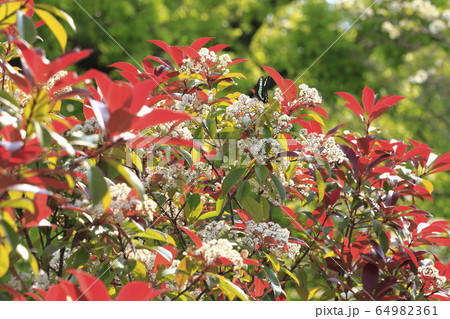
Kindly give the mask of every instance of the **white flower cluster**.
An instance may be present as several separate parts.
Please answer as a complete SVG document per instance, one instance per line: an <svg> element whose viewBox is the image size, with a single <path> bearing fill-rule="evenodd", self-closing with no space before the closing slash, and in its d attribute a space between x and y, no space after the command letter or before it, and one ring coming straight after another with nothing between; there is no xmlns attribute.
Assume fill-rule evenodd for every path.
<svg viewBox="0 0 450 319"><path fill-rule="evenodd" d="M23 287L21 286L23 281L26 285L32 282L30 288L35 288L43 290L47 290L50 286L51 283L47 274L43 269L39 269L37 279L30 273L20 273L20 279L15 276L11 276L7 284L9 286L18 291L22 291Z"/></svg>
<svg viewBox="0 0 450 319"><path fill-rule="evenodd" d="M289 102L287 106L291 108L299 107L303 105L307 106L309 105L322 104L322 98L316 88L311 88L305 84L300 84L299 89L298 98L294 100ZM283 93L280 88L276 88L274 92L274 99L282 105L284 98Z"/></svg>
<svg viewBox="0 0 450 319"><path fill-rule="evenodd" d="M111 198L111 203L108 210L104 209L101 203L94 206L90 205L86 208L87 212L95 219L105 218L110 221L120 224L122 224L127 217L127 213L132 212L141 215L143 215L150 220L153 220L153 215L156 210L157 206L156 202L149 198L144 193L144 201L142 201L138 198L133 196L129 196L132 189L125 183L120 183L115 185L110 186L109 190ZM83 207L86 202L86 200L81 201L76 199L75 206Z"/></svg>
<svg viewBox="0 0 450 319"><path fill-rule="evenodd" d="M446 23L442 20L439 19L432 21L429 26L429 29L432 34L438 34L447 29L447 23Z"/></svg>
<svg viewBox="0 0 450 319"><path fill-rule="evenodd" d="M272 115L274 116L274 120L271 121L271 123L272 131L273 135L277 135L284 131L288 131L292 128L292 124L288 123L293 119L289 116L285 114L280 114L277 112L273 112Z"/></svg>
<svg viewBox="0 0 450 319"><path fill-rule="evenodd" d="M181 100L175 102L175 103L171 108L177 111L181 111L182 112L188 111L190 113L195 113L200 116L205 117L207 116L211 109L211 106L203 103L198 99L196 94L183 94L181 98Z"/></svg>
<svg viewBox="0 0 450 319"><path fill-rule="evenodd" d="M202 230L198 232L197 231L197 235L205 242L208 242L214 239L218 239L222 234L224 232L226 232L230 230L230 228L225 221L222 220L218 222L214 221L210 223Z"/></svg>
<svg viewBox="0 0 450 319"><path fill-rule="evenodd" d="M241 94L235 102L226 108L226 119L236 124L237 128L245 128L251 125L254 118L261 114L263 114L265 106L262 102L255 98L251 98L245 94Z"/></svg>
<svg viewBox="0 0 450 319"><path fill-rule="evenodd" d="M305 84L300 84L299 87L300 91L299 93L299 97L303 98L307 103L314 104L318 104L322 103L322 98L316 88L309 88L309 86Z"/></svg>
<svg viewBox="0 0 450 319"><path fill-rule="evenodd" d="M181 123L174 127L172 127L174 123L175 122L166 122L168 123L163 123L156 126L152 127L151 131L153 136L156 137L163 137L180 138L188 140L192 140L193 136L191 132L188 127L187 127L185 122Z"/></svg>
<svg viewBox="0 0 450 319"><path fill-rule="evenodd" d="M23 107L29 102L32 97L32 95L28 94L17 88L15 90L11 92L14 99ZM48 91L50 91L57 81L67 75L68 73L69 72L63 70L58 72L49 79L48 82L43 85L43 88ZM69 92L73 89L70 87L65 87L53 93L56 95L58 95ZM5 84L5 90L9 91L9 86Z"/></svg>
<svg viewBox="0 0 450 319"><path fill-rule="evenodd" d="M86 120L82 123L75 125L69 132L68 130L68 135L73 136L79 136L80 132L89 135L97 133L102 137L104 136L104 133L99 123L95 117Z"/></svg>
<svg viewBox="0 0 450 319"><path fill-rule="evenodd" d="M252 220L245 222L246 226L245 232L248 236L239 239L245 244L249 244L254 247L259 247L263 246L267 247L269 251L274 253L276 256L281 257L286 256L290 258L295 258L300 251L300 245L293 243L289 243L290 232L287 228L283 228L278 224L272 221L267 222L256 223ZM270 237L270 241L266 240ZM271 241L275 241L275 244Z"/></svg>
<svg viewBox="0 0 450 319"><path fill-rule="evenodd" d="M180 183L188 185L194 185L203 179L208 180L214 177L209 165L204 162L197 162L192 167L188 168L180 164L174 164L166 166L162 165L159 165L153 168L147 168L146 172L148 176L145 181L149 188L156 184L163 190L161 191L166 192L171 189L176 189L180 187Z"/></svg>
<svg viewBox="0 0 450 319"><path fill-rule="evenodd" d="M240 268L244 265L243 260L239 252L233 249L233 244L226 239L214 239L207 242L203 242L203 246L195 251L195 254L204 256L205 261L207 266L214 264L218 258L222 257L230 260L233 264L234 268Z"/></svg>
<svg viewBox="0 0 450 319"><path fill-rule="evenodd" d="M224 54L217 56L215 52L210 50L206 48L201 48L198 53L199 53L199 58L191 59L193 58L187 58L183 60L183 64L180 68L180 72L184 72L187 74L203 74L210 75L212 70L214 69L225 74L229 73L227 67L232 61L228 54Z"/></svg>
<svg viewBox="0 0 450 319"><path fill-rule="evenodd" d="M384 32L388 33L390 38L393 39L397 39L400 35L401 34L400 29L399 27L394 25L392 22L388 21L384 21L382 24L381 28Z"/></svg>
<svg viewBox="0 0 450 319"><path fill-rule="evenodd" d="M417 71L415 75L410 76L408 79L411 84L421 84L425 82L428 78L428 72L422 69L421 69Z"/></svg>
<svg viewBox="0 0 450 319"><path fill-rule="evenodd" d="M302 141L303 151L305 153L310 153L316 157L318 156L324 158L329 163L342 163L346 159L345 155L335 142L334 138L332 137L325 138L324 134L313 133L307 134L306 141Z"/></svg>
<svg viewBox="0 0 450 319"><path fill-rule="evenodd" d="M418 274L422 277L422 281L428 281L431 279L433 282L430 288L432 289L436 289L442 287L442 286L447 280L445 276L440 276L438 270L431 264L427 264L429 265L424 265L419 267L418 270Z"/></svg>
<svg viewBox="0 0 450 319"><path fill-rule="evenodd" d="M430 0L423 0L403 1L397 0L395 1L390 1L387 5L388 11L381 8L377 10L377 13L385 16L389 14L405 12L404 15L413 17L418 16L429 22L428 30L433 34L438 34L450 27L450 9L445 9L441 14L439 10ZM390 38L395 39L399 37L402 29L409 30L414 28L414 21L406 19L399 20L398 25L386 20L382 25L382 30L389 34Z"/></svg>
<svg viewBox="0 0 450 319"><path fill-rule="evenodd" d="M44 86L44 89L50 91L56 83L59 80L64 77L68 74L68 72L64 70L60 70L62 71L59 71L50 78ZM65 87L53 93L55 95L59 95L73 91L71 87Z"/></svg>
<svg viewBox="0 0 450 319"><path fill-rule="evenodd" d="M439 14L439 9L428 0L413 0L412 2L404 1L399 1L397 2L402 2L404 10L405 9L409 9L413 11L424 18L429 21L431 21L439 17L440 13Z"/></svg>
<svg viewBox="0 0 450 319"><path fill-rule="evenodd" d="M60 266L60 250L56 250L52 255L52 258L49 263L49 265L54 271L58 271ZM63 269L65 269L67 265L66 264L66 260L70 257L70 253L66 250L63 256Z"/></svg>
<svg viewBox="0 0 450 319"><path fill-rule="evenodd" d="M237 147L240 154L250 153L259 165L264 164L271 157L281 152L281 146L279 142L275 139L271 138L263 138L261 139L253 137L243 139L237 141Z"/></svg>

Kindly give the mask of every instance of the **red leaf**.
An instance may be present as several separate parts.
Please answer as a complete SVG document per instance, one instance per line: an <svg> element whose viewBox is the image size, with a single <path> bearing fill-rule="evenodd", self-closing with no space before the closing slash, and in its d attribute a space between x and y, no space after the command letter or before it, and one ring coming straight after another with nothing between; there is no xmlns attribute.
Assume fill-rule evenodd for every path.
<svg viewBox="0 0 450 319"><path fill-rule="evenodd" d="M410 249L404 246L399 246L403 248L406 253L407 253L411 260L418 269L419 265L419 264L415 255Z"/></svg>
<svg viewBox="0 0 450 319"><path fill-rule="evenodd" d="M73 270L67 270L67 272L72 274L77 277L82 295L86 297L89 301L109 301L110 297L105 286L101 281L101 280L93 276L82 271L71 269Z"/></svg>
<svg viewBox="0 0 450 319"><path fill-rule="evenodd" d="M6 285L0 285L0 289L2 289L6 291L14 298L13 301L26 301L25 297L21 294L12 288Z"/></svg>
<svg viewBox="0 0 450 319"><path fill-rule="evenodd" d="M249 220L253 220L253 219L249 213L242 209L236 209L236 211L240 217L243 222L247 222Z"/></svg>
<svg viewBox="0 0 450 319"><path fill-rule="evenodd" d="M375 94L373 90L367 86L365 86L363 90L362 98L363 102L364 109L366 113L370 116L372 111L372 107L373 107L375 99Z"/></svg>
<svg viewBox="0 0 450 319"><path fill-rule="evenodd" d="M52 214L52 210L47 206L47 200L48 196L45 194L36 194L33 202L35 210L34 214L28 211L24 211L23 224L24 227L33 227L37 226L40 222L48 217Z"/></svg>
<svg viewBox="0 0 450 319"><path fill-rule="evenodd" d="M216 37L201 37L203 38L199 38L195 40L194 40L190 47L198 51L203 47L204 47L206 43L207 43L211 40L215 38Z"/></svg>
<svg viewBox="0 0 450 319"><path fill-rule="evenodd" d="M216 53L230 46L231 45L222 44L218 44L216 45L215 45L209 48L209 50L214 52Z"/></svg>
<svg viewBox="0 0 450 319"><path fill-rule="evenodd" d="M85 58L91 54L93 50L89 49L85 49L87 50L76 51L72 51L68 52L60 57L56 59L52 62L50 64L51 73L49 75L50 77L60 71L63 70L69 66Z"/></svg>
<svg viewBox="0 0 450 319"><path fill-rule="evenodd" d="M133 87L132 94L133 95L129 111L134 114L138 113L141 109L143 107L144 103L149 96L151 92L157 85L156 81L151 80L147 80L139 83Z"/></svg>
<svg viewBox="0 0 450 319"><path fill-rule="evenodd" d="M202 245L203 244L200 238L193 232L188 228L187 227L179 226L177 226L181 229L188 235L197 247L198 248L200 248Z"/></svg>
<svg viewBox="0 0 450 319"><path fill-rule="evenodd" d="M339 188L335 190L334 190L330 196L330 204L328 205L332 206L336 203L340 196L340 193L341 189Z"/></svg>
<svg viewBox="0 0 450 319"><path fill-rule="evenodd" d="M141 117L137 117L134 121L132 128L137 131L139 131L147 127L156 125L168 122L182 120L182 121L187 120L192 120L193 118L189 115L185 113L179 112L174 111L169 109L157 108L159 109L154 109L149 113Z"/></svg>
<svg viewBox="0 0 450 319"><path fill-rule="evenodd" d="M283 92L287 91L286 90L284 79L277 71L270 67L266 66L261 66L273 79L281 90Z"/></svg>
<svg viewBox="0 0 450 319"><path fill-rule="evenodd" d="M375 299L379 300L382 297L389 291L389 289L397 283L397 278L392 276L388 277L387 277L378 285L377 286L375 293Z"/></svg>
<svg viewBox="0 0 450 319"><path fill-rule="evenodd" d="M25 292L24 295L29 296L35 300L38 301L43 301L44 299L42 297L35 293L31 292Z"/></svg>
<svg viewBox="0 0 450 319"><path fill-rule="evenodd" d="M334 92L349 102L344 105L349 108L362 120L364 119L364 113L363 109L361 105L351 94L344 92Z"/></svg>
<svg viewBox="0 0 450 319"><path fill-rule="evenodd" d="M253 259L245 258L243 258L243 263L249 265L261 266L259 265L261 264L257 261Z"/></svg>
<svg viewBox="0 0 450 319"><path fill-rule="evenodd" d="M66 298L68 297L74 301L84 301L88 300L86 298L76 286L71 282L67 280L59 278L59 285L63 288L65 292L67 297Z"/></svg>
<svg viewBox="0 0 450 319"><path fill-rule="evenodd" d="M58 284L56 285L51 286L47 292L46 301L68 301L68 296L64 289L61 285Z"/></svg>
<svg viewBox="0 0 450 319"><path fill-rule="evenodd" d="M149 40L147 41L153 43L158 46L171 56L174 62L179 66L182 64L183 59L183 55L181 50L177 47L170 46L166 43L160 40Z"/></svg>
<svg viewBox="0 0 450 319"><path fill-rule="evenodd" d="M131 282L125 285L120 291L115 301L146 301L151 300L157 296L164 292L164 290L153 290L149 283L143 282L138 282L134 281L136 282Z"/></svg>
<svg viewBox="0 0 450 319"><path fill-rule="evenodd" d="M264 291L264 290L266 286L259 278L255 276L254 279L254 285L255 289L254 290L253 297L259 297L263 295Z"/></svg>
<svg viewBox="0 0 450 319"><path fill-rule="evenodd" d="M301 225L296 219L298 218L297 214L290 208L286 206L282 206L281 208L284 213L291 218L291 222L296 229L299 229L304 230L304 229Z"/></svg>

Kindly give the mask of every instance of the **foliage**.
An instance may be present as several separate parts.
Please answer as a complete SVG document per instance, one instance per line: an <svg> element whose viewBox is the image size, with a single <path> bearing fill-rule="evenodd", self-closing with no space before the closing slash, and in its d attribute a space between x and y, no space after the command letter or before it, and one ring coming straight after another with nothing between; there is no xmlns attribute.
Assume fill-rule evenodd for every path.
<svg viewBox="0 0 450 319"><path fill-rule="evenodd" d="M261 67L277 84L267 103L242 93L237 81L246 77L241 73L229 69L247 60L220 53L229 46L221 44L207 46L212 38L198 38L189 46L172 46L160 40L148 41L165 55L143 58L141 69L124 61L111 64L122 78L119 82L94 68L80 75L67 69L90 54L89 50L69 51L50 62L34 43L40 26L47 25L63 50L65 40L54 16L71 21L65 13L54 7L34 5L33 1L4 1L0 7L0 24L3 37L1 60L0 132L0 299L22 300L287 300L287 288L294 288L301 300L449 300L450 262L446 265L425 248L450 246L448 222L436 220L420 207L421 201L431 201L433 186L429 176L450 169L450 153L436 156L427 145L413 140L407 142L383 138L373 123L404 98L393 94L377 98L372 88L364 87L361 100L346 92L336 92L361 123L359 131L343 130L343 123L325 133L327 114L317 90L305 84L297 85L270 66ZM78 117L67 115L67 110L77 106L81 111ZM12 64L15 58L20 58L20 68ZM41 19L35 24L31 21L36 14Z"/></svg>
<svg viewBox="0 0 450 319"><path fill-rule="evenodd" d="M341 107L333 92L342 90L356 95L361 89L361 83L365 83L381 94L393 93L408 97L377 122L383 127L383 136L393 136L406 140L410 138L425 142L440 154L450 148L448 111L450 69L447 57L449 53L449 6L447 0L409 0L399 1L341 0L335 1L309 0L293 1L279 0L249 1L184 0L175 2L167 0L116 1L100 0L94 1L78 0L79 6L72 1L43 0L71 13L78 23L78 32L69 32L68 42L72 47L95 48L94 52L79 64L80 69L96 68L106 72L112 71L107 66L113 61L121 60L137 65L146 55L149 48L144 41L148 39L163 39L167 42L187 45L195 38L213 35L225 43L233 44L227 51L233 57L246 56L251 60L242 66L241 72L250 80L238 82L244 93L262 75L259 66L269 64L286 77L296 79L318 88L330 111L329 129L342 122L347 122L350 129L358 129L353 125L352 115ZM441 217L450 218L449 202L450 192L446 186L450 181L450 174L445 173L433 180L436 196L432 206L425 203L425 207ZM56 57L59 53L59 47L49 42L43 44L49 57ZM40 33L46 35L49 30L43 29ZM423 120L431 124L424 127ZM123 54L123 48L129 55Z"/></svg>

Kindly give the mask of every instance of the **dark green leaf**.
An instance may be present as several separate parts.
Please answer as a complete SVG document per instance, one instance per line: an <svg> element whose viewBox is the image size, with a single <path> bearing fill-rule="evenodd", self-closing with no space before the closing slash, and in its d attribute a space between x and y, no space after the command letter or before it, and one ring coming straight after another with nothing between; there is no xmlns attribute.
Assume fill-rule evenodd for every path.
<svg viewBox="0 0 450 319"><path fill-rule="evenodd" d="M275 298L276 298L282 293L284 293L279 280L277 276L273 271L272 269L266 266L265 265L263 269L267 276L267 277L269 280L274 293Z"/></svg>
<svg viewBox="0 0 450 319"><path fill-rule="evenodd" d="M109 194L109 187L103 175L102 171L98 167L94 166L90 166L88 169L88 186L90 193L91 199L94 205L101 203L104 198Z"/></svg>
<svg viewBox="0 0 450 319"><path fill-rule="evenodd" d="M244 173L246 169L247 168L238 168L229 172L224 179L222 185L222 194L226 194L231 190L233 186L237 184Z"/></svg>
<svg viewBox="0 0 450 319"><path fill-rule="evenodd" d="M241 200L248 196L249 196L251 188L250 182L247 180L243 180L237 187L236 194L236 198L239 200Z"/></svg>
<svg viewBox="0 0 450 319"><path fill-rule="evenodd" d="M282 201L283 200L284 200L286 196L286 191L283 185L276 175L269 173L270 176L273 182L274 183L279 195L280 195Z"/></svg>
<svg viewBox="0 0 450 319"><path fill-rule="evenodd" d="M15 231L14 230L8 222L2 218L1 219L1 214L0 216L0 227L2 227L4 231L3 233L6 234L6 237L12 248L15 249L19 242L19 238L17 232Z"/></svg>
<svg viewBox="0 0 450 319"><path fill-rule="evenodd" d="M55 241L46 247L45 248L42 255L42 261L44 268L48 265L53 257L53 253L54 253L64 247L68 244L66 241L61 241L63 240L59 241Z"/></svg>
<svg viewBox="0 0 450 319"><path fill-rule="evenodd" d="M17 13L17 25L18 31L20 36L29 43L31 44L35 41L37 33L34 27L34 25L31 19L25 14L22 11L18 10Z"/></svg>
<svg viewBox="0 0 450 319"><path fill-rule="evenodd" d="M264 184L267 177L269 173L269 171L267 167L265 166L255 166L255 172L261 184Z"/></svg>
<svg viewBox="0 0 450 319"><path fill-rule="evenodd" d="M266 215L263 208L261 204L251 197L249 196L248 196L241 200L241 203L243 207L252 217L256 223L259 223L268 218L268 214Z"/></svg>

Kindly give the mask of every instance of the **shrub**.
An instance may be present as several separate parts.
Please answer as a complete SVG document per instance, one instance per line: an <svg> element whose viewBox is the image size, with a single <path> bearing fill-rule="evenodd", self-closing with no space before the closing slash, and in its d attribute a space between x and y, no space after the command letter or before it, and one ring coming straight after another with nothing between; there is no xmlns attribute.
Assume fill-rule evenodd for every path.
<svg viewBox="0 0 450 319"><path fill-rule="evenodd" d="M123 62L111 64L124 79L117 82L95 69L80 75L66 69L90 54L89 50L67 52L51 62L46 59L43 50L32 46L37 33L31 19L36 15L48 25L64 50L65 35L54 15L70 21L68 15L54 7L35 5L30 1L9 1L0 6L1 29L4 36L1 58L0 132L0 261L1 299L88 300L286 300L290 291L303 300L449 300L450 263L445 266L426 246L449 246L448 222L432 220L432 215L416 206L423 200L432 200L433 186L427 176L450 169L450 152L436 157L427 145L412 140L408 142L383 138L373 122L403 97L388 95L377 100L374 91L365 86L362 93L362 104L348 93L338 92L363 125L360 132L345 131L342 124L324 133L327 115L317 90L284 78L274 69L263 66L269 77L261 78L252 94L239 93L239 82L245 75L230 70L231 66L245 61L220 53L227 45L205 46L213 38L199 38L186 47L172 46L160 40L149 41L166 52L169 58L147 56L139 67ZM270 97L267 92L272 80L277 85ZM10 62L20 58L20 69Z"/></svg>

